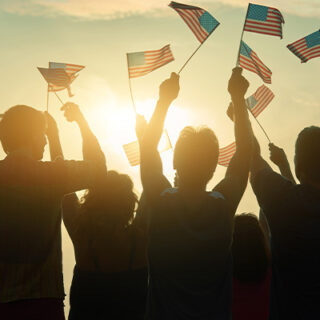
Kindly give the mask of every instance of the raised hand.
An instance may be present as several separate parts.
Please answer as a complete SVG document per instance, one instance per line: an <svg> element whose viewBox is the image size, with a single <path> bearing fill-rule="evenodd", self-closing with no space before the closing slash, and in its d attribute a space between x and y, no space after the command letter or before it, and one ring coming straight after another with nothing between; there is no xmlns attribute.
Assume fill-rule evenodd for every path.
<svg viewBox="0 0 320 320"><path fill-rule="evenodd" d="M163 82L160 86L159 95L159 101L169 104L174 100L177 98L180 89L179 82L179 75L175 73L171 73L171 77Z"/></svg>
<svg viewBox="0 0 320 320"><path fill-rule="evenodd" d="M270 160L279 167L280 167L288 162L286 155L283 149L281 148L280 148L272 143L269 144L270 156Z"/></svg>
<svg viewBox="0 0 320 320"><path fill-rule="evenodd" d="M237 67L233 69L231 77L228 84L228 90L233 100L236 99L243 99L247 90L249 86L249 82L242 76L242 68L238 67Z"/></svg>
<svg viewBox="0 0 320 320"><path fill-rule="evenodd" d="M83 118L83 116L80 110L78 105L70 102L68 102L62 106L60 110L63 111L64 111L64 115L67 121L71 122L75 121L78 122L82 120Z"/></svg>

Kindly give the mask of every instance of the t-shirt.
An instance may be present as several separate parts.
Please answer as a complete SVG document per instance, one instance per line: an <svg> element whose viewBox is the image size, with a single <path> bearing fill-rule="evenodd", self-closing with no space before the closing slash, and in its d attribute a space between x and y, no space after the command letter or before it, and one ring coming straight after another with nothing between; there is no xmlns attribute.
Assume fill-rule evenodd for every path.
<svg viewBox="0 0 320 320"><path fill-rule="evenodd" d="M268 320L269 316L270 290L271 274L271 270L269 270L266 276L262 281L256 282L246 282L240 281L234 277L233 282L233 293L232 316L232 320Z"/></svg>
<svg viewBox="0 0 320 320"><path fill-rule="evenodd" d="M0 162L0 303L25 299L46 298L64 298L62 267L61 236L61 212L60 205L61 199L64 194L91 187L95 169L89 163L81 161L70 161L58 160L54 162L43 162L34 160L21 153L12 153Z"/></svg>
<svg viewBox="0 0 320 320"><path fill-rule="evenodd" d="M166 189L150 209L148 258L149 262L149 287L147 309L147 319L221 319L231 319L232 281L231 247L233 224L233 216L223 194L219 192L207 192L202 204L196 213L188 213L178 189Z"/></svg>
<svg viewBox="0 0 320 320"><path fill-rule="evenodd" d="M272 273L271 304L270 319L309 319L320 319L320 310L319 306L320 294L320 191L309 185L302 184L296 185L268 168L257 173L251 182L259 203L267 218L270 228L271 234L272 264L273 268Z"/></svg>

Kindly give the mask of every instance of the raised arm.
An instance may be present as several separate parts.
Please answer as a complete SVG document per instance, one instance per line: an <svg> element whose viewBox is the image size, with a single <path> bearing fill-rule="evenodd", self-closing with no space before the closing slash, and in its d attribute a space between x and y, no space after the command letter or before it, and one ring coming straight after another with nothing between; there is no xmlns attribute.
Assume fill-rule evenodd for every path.
<svg viewBox="0 0 320 320"><path fill-rule="evenodd" d="M56 121L55 122L54 118L47 112L44 113L46 120L47 126L46 133L48 141L51 161L53 161L59 158L63 159L63 153L60 141L59 133Z"/></svg>
<svg viewBox="0 0 320 320"><path fill-rule="evenodd" d="M228 200L234 213L246 188L247 184L252 152L252 144L253 134L244 97L249 85L248 81L241 75L242 69L240 68L235 68L229 81L228 90L231 96L232 104L231 106L232 110L232 118L234 122L234 128L236 144L236 152L229 165L226 174L225 178L214 190L221 191Z"/></svg>
<svg viewBox="0 0 320 320"><path fill-rule="evenodd" d="M280 171L281 175L291 181L295 184L296 184L296 182L293 176L285 151L272 143L269 144L270 155L270 159L273 163L277 165Z"/></svg>
<svg viewBox="0 0 320 320"><path fill-rule="evenodd" d="M179 76L173 72L170 78L164 81L160 86L159 99L152 117L147 127L140 146L141 166L140 165L142 183L147 199L152 200L155 196L160 194L165 188L170 187L167 180L163 174L161 159L157 149L164 127L164 123L169 107L174 99L177 97L179 90Z"/></svg>
<svg viewBox="0 0 320 320"><path fill-rule="evenodd" d="M64 113L67 120L71 122L76 122L79 127L81 133L82 139L83 159L86 161L93 161L100 165L105 166L105 156L101 149L100 145L97 139L91 130L86 120L80 110L78 105L69 102L64 105L61 109Z"/></svg>

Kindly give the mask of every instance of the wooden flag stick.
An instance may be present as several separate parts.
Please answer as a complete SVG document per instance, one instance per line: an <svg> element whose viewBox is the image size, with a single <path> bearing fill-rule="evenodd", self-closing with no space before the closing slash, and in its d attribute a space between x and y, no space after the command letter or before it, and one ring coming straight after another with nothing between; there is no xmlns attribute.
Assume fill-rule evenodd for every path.
<svg viewBox="0 0 320 320"><path fill-rule="evenodd" d="M137 114L137 112L133 96L132 88L131 84L131 80L129 70L129 62L128 53L127 55L127 63L128 71L129 87L130 93L132 104L132 106L134 110L135 114Z"/></svg>
<svg viewBox="0 0 320 320"><path fill-rule="evenodd" d="M236 67L239 66L239 61L241 46L242 41L244 33L245 24L247 19L250 3L248 5L247 11L244 22L242 31L240 40L240 44L239 46L237 58L236 63Z"/></svg>
<svg viewBox="0 0 320 320"><path fill-rule="evenodd" d="M64 105L64 102L62 100L56 92L54 92L54 93L62 105Z"/></svg>
<svg viewBox="0 0 320 320"><path fill-rule="evenodd" d="M263 127L256 117L254 116L250 108L248 107L247 107L254 119L256 120L257 124L258 124L265 135L269 142L270 144L271 142L271 141L268 135Z"/></svg>
<svg viewBox="0 0 320 320"><path fill-rule="evenodd" d="M196 53L200 48L206 40L207 38L204 40L205 41L201 43L192 54L183 65L178 72L178 76L181 72L185 67L191 59Z"/></svg>

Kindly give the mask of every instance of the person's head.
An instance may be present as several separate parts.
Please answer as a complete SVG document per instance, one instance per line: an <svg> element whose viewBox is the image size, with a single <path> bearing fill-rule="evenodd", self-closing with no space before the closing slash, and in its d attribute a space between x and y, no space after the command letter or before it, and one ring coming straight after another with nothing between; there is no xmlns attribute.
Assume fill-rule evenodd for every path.
<svg viewBox="0 0 320 320"><path fill-rule="evenodd" d="M37 160L41 160L43 156L44 148L46 144L46 139L45 134L46 124L44 114L31 107L23 105L17 105L10 108L4 113L0 122L0 140L3 148L6 154L23 149L28 149L31 153L32 157Z"/></svg>
<svg viewBox="0 0 320 320"><path fill-rule="evenodd" d="M91 218L92 221L101 225L109 225L111 224L126 227L132 220L134 216L134 211L138 200L137 196L134 192L134 186L132 181L128 175L122 174L115 171L108 171L99 181L94 188L89 189L81 199L81 207L87 216Z"/></svg>
<svg viewBox="0 0 320 320"><path fill-rule="evenodd" d="M303 129L299 134L296 142L295 151L295 167L296 175L300 182L303 183L307 182L311 183L320 184L320 127L312 126Z"/></svg>
<svg viewBox="0 0 320 320"><path fill-rule="evenodd" d="M210 129L206 127L195 128L188 126L183 129L180 134L175 146L173 163L174 167L177 171L179 183L180 186L184 185L198 187L202 187L206 185L212 177L217 165L219 153L219 144L215 133Z"/></svg>
<svg viewBox="0 0 320 320"><path fill-rule="evenodd" d="M232 248L233 262L233 274L236 279L243 282L258 282L262 280L266 277L269 266L270 256L269 247L264 233L256 216L252 214L245 213L240 215L236 215L234 219L234 231Z"/></svg>

